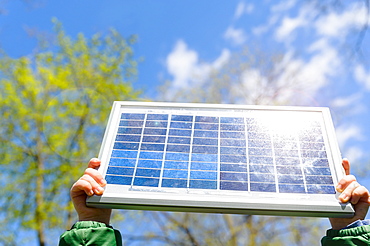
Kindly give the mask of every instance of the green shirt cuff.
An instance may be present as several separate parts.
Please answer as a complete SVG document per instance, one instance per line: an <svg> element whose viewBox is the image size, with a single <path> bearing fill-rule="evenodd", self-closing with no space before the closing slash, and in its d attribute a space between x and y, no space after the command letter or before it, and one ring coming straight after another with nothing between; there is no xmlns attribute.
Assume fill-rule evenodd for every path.
<svg viewBox="0 0 370 246"><path fill-rule="evenodd" d="M100 222L92 221L79 221L73 225L71 229L62 234L59 241L59 246L79 246L83 245L90 246L122 246L122 238L120 232L112 227Z"/></svg>
<svg viewBox="0 0 370 246"><path fill-rule="evenodd" d="M370 225L363 225L365 226L361 226L353 228L346 229L336 230L331 229L327 231L326 235L322 240L321 242L323 246L335 246L348 245L346 246L355 245L357 246L362 245L370 245L369 240L370 242Z"/></svg>

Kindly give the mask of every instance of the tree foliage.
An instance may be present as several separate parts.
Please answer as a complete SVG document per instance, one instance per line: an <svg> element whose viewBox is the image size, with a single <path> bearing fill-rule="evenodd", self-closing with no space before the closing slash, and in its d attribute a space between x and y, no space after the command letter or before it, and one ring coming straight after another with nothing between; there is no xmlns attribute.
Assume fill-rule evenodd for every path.
<svg viewBox="0 0 370 246"><path fill-rule="evenodd" d="M80 33L75 40L66 35L60 23L55 21L55 39L53 43L43 41L41 46L34 54L18 58L12 58L3 53L0 57L0 109L1 113L0 140L1 144L0 153L2 160L0 173L2 182L1 201L2 211L0 219L15 228L37 231L40 245L45 245L47 228L68 228L75 219L71 203L68 198L70 184L79 177L89 158L97 155L104 128L113 100L133 100L141 93L133 88L132 84L135 79L137 62L133 54L134 36L126 39L114 30L104 35L97 34L89 39ZM8 230L1 230L0 238L13 238Z"/></svg>

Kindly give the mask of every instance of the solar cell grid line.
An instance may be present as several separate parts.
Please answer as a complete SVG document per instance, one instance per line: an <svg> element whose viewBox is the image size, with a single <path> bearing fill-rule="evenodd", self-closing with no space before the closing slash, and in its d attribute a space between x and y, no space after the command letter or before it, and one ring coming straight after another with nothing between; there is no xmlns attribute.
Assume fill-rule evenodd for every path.
<svg viewBox="0 0 370 246"><path fill-rule="evenodd" d="M247 170L247 175L248 180L247 185L247 191L249 191L251 190L250 179L250 162L249 151L247 151L249 148L249 144L248 129L247 116L244 116L243 118L243 122L245 126L244 133L245 131L245 140L246 152Z"/></svg>
<svg viewBox="0 0 370 246"><path fill-rule="evenodd" d="M139 148L137 153L135 167L134 166L134 171L131 178L131 182L130 186L132 187L134 184L134 182L138 166L140 153L141 151L142 140L144 135L145 123L147 119L147 114L144 114L144 119L142 127L141 135L140 138L141 140L139 144Z"/></svg>
<svg viewBox="0 0 370 246"><path fill-rule="evenodd" d="M163 156L165 155L167 147L167 142L169 127L169 115L164 113L150 113L152 114L148 114L146 124L145 126L149 128L156 128L161 129L161 132L163 132L165 136L165 142L160 145L159 144L159 149L156 147L152 150L157 151L163 151ZM163 157L162 159L162 163L161 167L157 169L154 173L149 171L147 179L152 182L152 186L155 187L161 187L161 183L163 174ZM153 177L153 180L149 179ZM156 134L155 132L152 133ZM145 186L145 184L142 185Z"/></svg>
<svg viewBox="0 0 370 246"><path fill-rule="evenodd" d="M194 140L194 133L195 127L194 129L195 123L195 117L193 114L192 119L192 124L190 142L189 160L188 164L188 168L187 185L187 189L191 188L190 187L190 176L192 164L192 151Z"/></svg>
<svg viewBox="0 0 370 246"><path fill-rule="evenodd" d="M305 193L308 193L307 183L306 179L306 175L304 169L304 164L302 159L301 146L301 142L299 138L299 133L297 133L297 142L299 154L300 165L303 178L303 181Z"/></svg>
<svg viewBox="0 0 370 246"><path fill-rule="evenodd" d="M299 158L301 171L303 178L303 182L304 192L306 193L308 192L306 179L306 175L304 171L304 167L302 158L301 147L301 141L300 143L298 132L296 135L296 139L298 151Z"/></svg>
<svg viewBox="0 0 370 246"><path fill-rule="evenodd" d="M277 173L276 162L276 151L274 145L274 140L273 133L270 128L268 128L268 132L271 143L271 152L273 163L273 170L274 178L275 192L279 193L279 182Z"/></svg>
<svg viewBox="0 0 370 246"><path fill-rule="evenodd" d="M217 160L217 189L219 190L223 189L221 187L221 154L221 127L220 127L219 128L217 139L218 152L219 154ZM221 122L221 118L219 118L218 124L220 126Z"/></svg>
<svg viewBox="0 0 370 246"><path fill-rule="evenodd" d="M163 155L161 168L160 171L160 175L159 180L158 187L162 187L163 181L164 166L165 158L165 154L167 149L168 139L169 131L171 122L171 118L169 114L168 116L167 121L167 129L165 138L164 151Z"/></svg>
<svg viewBox="0 0 370 246"><path fill-rule="evenodd" d="M277 147L275 143L275 142L279 140L283 142L285 141L283 140L285 139L281 138L286 136L282 133L279 134L279 127L277 127L276 132L273 132L271 129L269 132L271 137L272 145L271 143L273 156L274 170L274 176L275 180L276 190L277 193L281 193L282 192L281 188L283 189L282 185L284 184L281 184L285 182L289 182L287 179L286 181L284 177L280 178L278 173L277 170L277 160L280 156L281 158L281 153Z"/></svg>
<svg viewBox="0 0 370 246"><path fill-rule="evenodd" d="M135 164L133 172L131 178L130 186L132 186L134 181L134 177L135 177L138 164L138 160L140 153L141 146L143 138L144 128L145 123L146 119L146 114L144 114L143 123L141 127L140 140L138 150L136 156ZM124 114L123 112L122 116L122 118Z"/></svg>
<svg viewBox="0 0 370 246"><path fill-rule="evenodd" d="M135 177L135 173L137 169L138 162L138 158L140 151L140 146L142 142L142 138L144 126L144 122L145 122L146 115L145 114L143 118L142 121L143 119L143 124L141 125L141 129L140 136L139 134L140 139L139 143L138 148L135 159L135 164L133 170L133 172L130 178L127 178L127 180L130 180L130 184L128 185L132 186L133 180L134 175ZM124 118L124 112L121 117ZM133 113L132 115L134 115Z"/></svg>

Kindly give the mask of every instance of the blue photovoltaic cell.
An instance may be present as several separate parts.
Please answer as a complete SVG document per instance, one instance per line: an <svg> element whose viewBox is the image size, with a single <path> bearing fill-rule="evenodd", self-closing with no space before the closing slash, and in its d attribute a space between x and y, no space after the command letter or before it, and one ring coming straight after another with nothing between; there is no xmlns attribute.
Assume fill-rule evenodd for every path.
<svg viewBox="0 0 370 246"><path fill-rule="evenodd" d="M169 179L163 178L162 183L162 187L175 188L187 188L188 184L188 181L185 179Z"/></svg>
<svg viewBox="0 0 370 246"><path fill-rule="evenodd" d="M145 127L151 127L162 128L166 128L167 126L167 121L151 121L147 120L145 124Z"/></svg>
<svg viewBox="0 0 370 246"><path fill-rule="evenodd" d="M196 180L190 179L189 182L189 188L200 189L217 189L217 183L216 181L200 180Z"/></svg>
<svg viewBox="0 0 370 246"><path fill-rule="evenodd" d="M171 119L173 122L176 121L188 121L192 122L193 120L193 116L189 115L173 115L172 114Z"/></svg>
<svg viewBox="0 0 370 246"><path fill-rule="evenodd" d="M189 160L189 154L177 153L175 153L167 152L165 158L165 160L172 160L185 161Z"/></svg>
<svg viewBox="0 0 370 246"><path fill-rule="evenodd" d="M131 167L135 167L136 163L136 159L130 159L126 158L122 160L123 159L117 158L111 158L109 164L109 166L120 166Z"/></svg>
<svg viewBox="0 0 370 246"><path fill-rule="evenodd" d="M277 128L271 128L271 123L263 119L251 117L238 117L222 116L222 112L216 112L212 115L200 115L196 112L188 112L184 114L173 114L170 109L166 114L163 110L159 113L152 112L122 113L118 126L106 174L107 183L113 184L144 187L154 187L225 190L256 192L300 193L313 194L335 194L321 123L316 120L309 121L296 132L279 132Z"/></svg>
<svg viewBox="0 0 370 246"><path fill-rule="evenodd" d="M237 172L247 172L248 168L247 164L221 164L220 167L220 171L224 171Z"/></svg>
<svg viewBox="0 0 370 246"><path fill-rule="evenodd" d="M163 136L143 136L142 141L143 142L147 142L160 143L164 143L166 138ZM140 140L140 137L139 138Z"/></svg>
<svg viewBox="0 0 370 246"><path fill-rule="evenodd" d="M159 170L162 166L162 161L160 160L154 160L140 159L142 160L138 160L137 167L140 168L138 167L142 168L140 167L149 168L159 168Z"/></svg>
<svg viewBox="0 0 370 246"><path fill-rule="evenodd" d="M122 127L118 128L118 134L141 134L142 130L141 128L133 128L125 127Z"/></svg>
<svg viewBox="0 0 370 246"><path fill-rule="evenodd" d="M136 158L137 156L137 151L133 151L117 150L113 150L112 153L111 157L112 157L111 161L115 160L113 158L115 157L120 158ZM121 161L125 161L126 160L122 159Z"/></svg>
<svg viewBox="0 0 370 246"><path fill-rule="evenodd" d="M159 181L159 179L157 178L149 178L135 177L134 180L133 185L138 186L145 186L154 187L158 187Z"/></svg>
<svg viewBox="0 0 370 246"><path fill-rule="evenodd" d="M218 123L219 121L219 117L202 116L195 116L195 122L201 122L214 123Z"/></svg>
<svg viewBox="0 0 370 246"><path fill-rule="evenodd" d="M210 154L204 153L206 154L200 154L194 153L190 156L192 157L192 161L198 161L213 162L217 162L218 160L218 156L220 155L214 154Z"/></svg>
<svg viewBox="0 0 370 246"><path fill-rule="evenodd" d="M168 119L168 115L166 114L147 114L147 120L162 120L166 121Z"/></svg>
<svg viewBox="0 0 370 246"><path fill-rule="evenodd" d="M191 129L192 127L192 123L190 122L171 122L171 126L169 127L174 128L187 129Z"/></svg>
<svg viewBox="0 0 370 246"><path fill-rule="evenodd" d="M106 180L108 184L128 185L131 185L132 181L132 176L114 175L107 174L105 177Z"/></svg>
<svg viewBox="0 0 370 246"><path fill-rule="evenodd" d="M154 152L140 151L139 160L144 159L155 159L153 160L159 159L163 159L163 152Z"/></svg>
<svg viewBox="0 0 370 246"><path fill-rule="evenodd" d="M189 162L187 161L170 161L166 160L164 163L164 168L167 169L185 169L187 170L189 166Z"/></svg>
<svg viewBox="0 0 370 246"><path fill-rule="evenodd" d="M135 121L125 120L121 120L119 126L137 127L142 127L143 123L143 121Z"/></svg>

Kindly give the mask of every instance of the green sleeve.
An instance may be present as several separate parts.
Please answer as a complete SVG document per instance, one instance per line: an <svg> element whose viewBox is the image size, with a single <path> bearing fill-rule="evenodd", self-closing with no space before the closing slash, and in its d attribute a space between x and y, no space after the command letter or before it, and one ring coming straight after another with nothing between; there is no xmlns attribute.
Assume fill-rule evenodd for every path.
<svg viewBox="0 0 370 246"><path fill-rule="evenodd" d="M75 224L72 228L61 235L59 242L59 246L83 246L81 245L90 246L122 246L122 240L120 232L105 224L93 221L80 221Z"/></svg>
<svg viewBox="0 0 370 246"><path fill-rule="evenodd" d="M365 226L361 226L348 229L336 230L328 230L325 237L322 238L321 242L322 246L355 246L370 245L370 225L363 225Z"/></svg>

